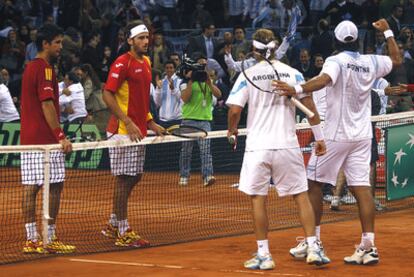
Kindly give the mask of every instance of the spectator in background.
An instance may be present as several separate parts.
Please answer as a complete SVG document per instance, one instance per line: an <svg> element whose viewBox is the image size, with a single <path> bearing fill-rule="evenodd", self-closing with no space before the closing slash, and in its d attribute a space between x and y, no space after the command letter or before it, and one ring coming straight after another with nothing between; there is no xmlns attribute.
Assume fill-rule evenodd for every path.
<svg viewBox="0 0 414 277"><path fill-rule="evenodd" d="M177 0L154 0L155 4L154 10L154 14L160 16L161 22L161 27L164 29L174 29L179 28L178 21L179 23L178 17L176 12Z"/></svg>
<svg viewBox="0 0 414 277"><path fill-rule="evenodd" d="M219 43L215 37L214 39L215 25L209 22L208 23L204 23L203 28L203 32L200 36L190 37L187 46L187 53L191 58L195 52L200 52L208 58L214 58L215 54L218 49Z"/></svg>
<svg viewBox="0 0 414 277"><path fill-rule="evenodd" d="M173 61L175 64L176 69L181 63L181 59L179 54L175 52L171 53L169 56L169 60Z"/></svg>
<svg viewBox="0 0 414 277"><path fill-rule="evenodd" d="M90 64L99 77L101 75L100 71L101 67L102 56L99 50L98 46L100 42L100 35L97 31L92 31L87 37L85 41L85 45L83 50L81 60L83 64Z"/></svg>
<svg viewBox="0 0 414 277"><path fill-rule="evenodd" d="M197 127L207 131L211 131L212 112L213 108L213 95L217 98L221 98L221 93L217 86L213 84L206 71L202 72L191 72L187 72L188 81L183 83L180 87L181 93L181 98L184 102L182 110L182 124ZM215 183L215 179L213 175L213 171L212 158L209 139L198 139L199 150L200 149L202 176L204 186L209 186ZM191 168L191 161L193 141L187 141L182 144L179 163L180 167L180 176L179 185L184 186L188 185ZM196 61L200 64L207 65L207 57L200 55Z"/></svg>
<svg viewBox="0 0 414 277"><path fill-rule="evenodd" d="M374 54L381 55L385 53L386 49L386 42L384 34L381 32L376 30L375 33L374 50Z"/></svg>
<svg viewBox="0 0 414 277"><path fill-rule="evenodd" d="M318 75L322 69L324 63L324 59L322 55L318 53L313 56L313 65L312 70L310 76L310 78L314 77Z"/></svg>
<svg viewBox="0 0 414 277"><path fill-rule="evenodd" d="M82 124L86 118L88 114L86 110L85 103L85 99L84 90L77 75L73 72L68 72L65 76L63 81L59 85L60 96L59 97L59 104L61 108L61 112L66 116L68 123Z"/></svg>
<svg viewBox="0 0 414 277"><path fill-rule="evenodd" d="M232 52L232 56L237 58L238 57L240 52L246 53L250 52L251 46L251 41L247 40L245 36L246 35L245 30L242 26L235 26L233 29L233 37Z"/></svg>
<svg viewBox="0 0 414 277"><path fill-rule="evenodd" d="M258 16L260 12L266 5L267 0L248 0L246 1L245 1L243 17L243 26L251 26L252 23L254 19Z"/></svg>
<svg viewBox="0 0 414 277"><path fill-rule="evenodd" d="M166 42L162 33L155 33L153 36L153 44L151 48L149 49L148 53L151 59L151 63L152 67L153 68L162 72L164 69L164 64L167 60L170 52L170 48Z"/></svg>
<svg viewBox="0 0 414 277"><path fill-rule="evenodd" d="M191 22L190 27L193 28L200 29L202 26L204 22L213 22L213 18L209 12L208 11L204 9L204 0L197 0L197 3L194 11L192 11L191 18Z"/></svg>
<svg viewBox="0 0 414 277"><path fill-rule="evenodd" d="M310 25L315 27L321 18L324 12L324 11L331 1L332 0L310 0L309 7L310 12L309 13L310 21Z"/></svg>
<svg viewBox="0 0 414 277"><path fill-rule="evenodd" d="M372 24L372 23L376 21L380 18L379 11L379 6L380 0L366 0L361 4L362 18L362 25L364 28L373 29Z"/></svg>
<svg viewBox="0 0 414 277"><path fill-rule="evenodd" d="M104 83L107 79L110 67L113 61L112 56L111 48L109 46L105 46L104 48L102 62L101 61L100 72L101 74L100 79Z"/></svg>
<svg viewBox="0 0 414 277"><path fill-rule="evenodd" d="M283 25L282 18L282 7L278 1L276 0L270 0L264 8L260 11L258 16L253 20L252 24L252 28L255 28L261 25L262 28L265 28L279 30L282 26Z"/></svg>
<svg viewBox="0 0 414 277"><path fill-rule="evenodd" d="M132 6L131 0L124 0L118 10L115 14L115 19L120 26L125 26L130 22L135 20L140 19L140 17L138 9L133 5Z"/></svg>
<svg viewBox="0 0 414 277"><path fill-rule="evenodd" d="M385 77L389 82L393 86L398 86L399 84L403 84L410 83L414 82L414 66L412 61L404 57L404 44L398 40L397 43L403 63L399 66L393 68L390 74ZM406 95L402 94L404 95L389 96L388 100L392 112L400 112L409 111L413 109L413 103L411 94Z"/></svg>
<svg viewBox="0 0 414 277"><path fill-rule="evenodd" d="M22 66L24 62L25 56L25 46L24 42L20 41L15 30L11 29L8 34L7 40L5 42L2 47L0 63L9 71L12 80L17 77L14 75L21 73Z"/></svg>
<svg viewBox="0 0 414 277"><path fill-rule="evenodd" d="M12 98L10 94L10 92L6 85L2 84L0 79L0 123L5 122L18 122L20 121L20 117Z"/></svg>
<svg viewBox="0 0 414 277"><path fill-rule="evenodd" d="M126 32L125 28L120 28L118 31L116 40L115 40L111 46L112 57L113 61L115 59L121 54L126 43Z"/></svg>
<svg viewBox="0 0 414 277"><path fill-rule="evenodd" d="M301 0L282 0L282 11L281 9L282 15L282 28L288 28L291 17L294 9L299 9L300 11L300 16L299 20L298 25L302 23L306 18L307 16L307 12L303 3Z"/></svg>
<svg viewBox="0 0 414 277"><path fill-rule="evenodd" d="M182 104L180 88L181 79L175 74L176 67L174 61L169 60L164 63L164 67L165 77L157 80L156 88L154 92L153 98L157 108L159 108L159 123L162 127L166 128L173 125L181 123L182 115Z"/></svg>
<svg viewBox="0 0 414 277"><path fill-rule="evenodd" d="M395 4L397 5L393 5L391 15L388 17L386 19L390 27L390 28L397 37L400 32L401 28L401 23L400 21L402 18L404 10L402 5Z"/></svg>
<svg viewBox="0 0 414 277"><path fill-rule="evenodd" d="M223 2L224 4L225 17L229 20L227 20L229 26L241 25L243 24L243 20L245 7L245 1L243 0L230 0Z"/></svg>
<svg viewBox="0 0 414 277"><path fill-rule="evenodd" d="M327 6L322 17L326 19L329 17L331 26L335 26L339 24L342 20L349 20L353 22L358 25L361 21L361 13L359 5L345 0L334 0Z"/></svg>
<svg viewBox="0 0 414 277"><path fill-rule="evenodd" d="M403 24L412 25L414 24L414 0L406 0L405 3L404 8L404 12L403 21L402 19Z"/></svg>
<svg viewBox="0 0 414 277"><path fill-rule="evenodd" d="M300 52L300 59L299 64L293 67L295 68L300 72L302 73L305 79L306 80L310 79L312 73L313 67L312 69L311 58L309 52L307 49L301 49Z"/></svg>
<svg viewBox="0 0 414 277"><path fill-rule="evenodd" d="M321 19L318 23L317 29L318 33L312 38L311 43L311 56L312 56L317 53L321 54L323 57L325 59L331 55L333 51L333 38L331 34L329 32L329 24L327 20L323 19Z"/></svg>
<svg viewBox="0 0 414 277"><path fill-rule="evenodd" d="M30 39L31 41L28 45L27 43L25 54L25 61L26 63L34 59L37 53L36 41L37 33L37 29L35 28L31 30L30 31Z"/></svg>
<svg viewBox="0 0 414 277"><path fill-rule="evenodd" d="M30 42L32 41L30 37L30 34L29 30L28 25L24 24L19 27L18 36L22 42L26 45Z"/></svg>

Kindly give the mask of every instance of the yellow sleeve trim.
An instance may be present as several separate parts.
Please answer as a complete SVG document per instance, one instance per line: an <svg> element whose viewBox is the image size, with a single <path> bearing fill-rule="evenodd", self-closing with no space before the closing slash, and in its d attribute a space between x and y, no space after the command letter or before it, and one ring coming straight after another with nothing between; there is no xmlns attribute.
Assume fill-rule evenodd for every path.
<svg viewBox="0 0 414 277"><path fill-rule="evenodd" d="M147 62L149 66L150 68L151 66L151 61L149 57L147 56L143 56L143 57Z"/></svg>
<svg viewBox="0 0 414 277"><path fill-rule="evenodd" d="M148 112L146 120L148 122L154 119L153 118L153 117L151 113L149 112Z"/></svg>
<svg viewBox="0 0 414 277"><path fill-rule="evenodd" d="M52 69L50 68L45 68L45 80L48 81L52 81Z"/></svg>

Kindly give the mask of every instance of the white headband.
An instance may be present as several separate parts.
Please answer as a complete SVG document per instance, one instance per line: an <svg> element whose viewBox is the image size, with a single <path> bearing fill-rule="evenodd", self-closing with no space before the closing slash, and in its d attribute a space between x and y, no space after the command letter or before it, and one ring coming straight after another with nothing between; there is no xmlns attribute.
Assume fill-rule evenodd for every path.
<svg viewBox="0 0 414 277"><path fill-rule="evenodd" d="M139 25L131 29L130 35L129 38L132 38L140 34L145 32L149 32L147 28L144 24L140 24L142 25Z"/></svg>
<svg viewBox="0 0 414 277"><path fill-rule="evenodd" d="M254 40L253 41L253 45L256 49L263 50L267 49L266 56L266 58L269 58L270 54L270 50L274 49L276 46L275 42L273 41L269 42L268 44L264 44L258 41Z"/></svg>

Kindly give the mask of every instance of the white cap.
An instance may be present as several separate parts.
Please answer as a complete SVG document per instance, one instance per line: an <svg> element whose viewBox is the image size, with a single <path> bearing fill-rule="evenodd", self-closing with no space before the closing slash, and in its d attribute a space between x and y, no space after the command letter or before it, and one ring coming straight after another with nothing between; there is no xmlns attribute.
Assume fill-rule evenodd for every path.
<svg viewBox="0 0 414 277"><path fill-rule="evenodd" d="M149 32L147 28L144 24L139 24L141 25L138 25L131 29L130 35L129 38L132 38L140 34L145 32Z"/></svg>
<svg viewBox="0 0 414 277"><path fill-rule="evenodd" d="M336 39L341 42L344 43L355 42L358 37L358 31L357 27L353 22L346 20L343 21L337 25L334 31Z"/></svg>

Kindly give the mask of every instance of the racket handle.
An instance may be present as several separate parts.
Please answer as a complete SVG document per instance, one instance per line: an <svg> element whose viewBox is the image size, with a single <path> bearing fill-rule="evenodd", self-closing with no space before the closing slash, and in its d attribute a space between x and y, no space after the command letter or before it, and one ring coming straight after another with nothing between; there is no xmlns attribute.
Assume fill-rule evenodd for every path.
<svg viewBox="0 0 414 277"><path fill-rule="evenodd" d="M228 137L228 142L232 145L234 145L236 142L236 136L234 135L230 135L232 136Z"/></svg>
<svg viewBox="0 0 414 277"><path fill-rule="evenodd" d="M312 118L316 115L313 112L300 102L300 101L293 97L292 98L291 96L290 101L292 101L296 107L306 114L308 118Z"/></svg>

